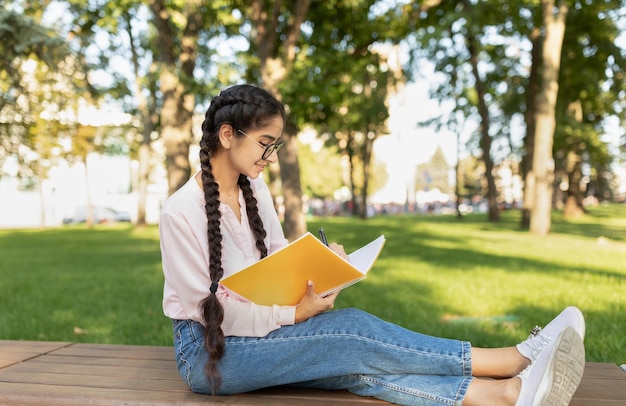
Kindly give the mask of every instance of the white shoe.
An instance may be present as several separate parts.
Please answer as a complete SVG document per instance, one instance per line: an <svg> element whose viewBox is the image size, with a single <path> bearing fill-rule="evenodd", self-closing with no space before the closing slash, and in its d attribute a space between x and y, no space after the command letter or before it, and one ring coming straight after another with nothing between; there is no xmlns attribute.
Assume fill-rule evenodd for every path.
<svg viewBox="0 0 626 406"><path fill-rule="evenodd" d="M519 375L521 379L521 391L515 406L567 406L576 390L583 375L585 363L585 353L583 341L578 331L570 327L566 327L555 339L551 340L533 363Z"/></svg>
<svg viewBox="0 0 626 406"><path fill-rule="evenodd" d="M583 341L585 334L585 320L581 311L577 307L571 306L565 309L542 329L541 327L537 326L531 331L528 339L516 345L519 352L533 363L538 357L542 350L546 348L565 328L570 327L576 331Z"/></svg>

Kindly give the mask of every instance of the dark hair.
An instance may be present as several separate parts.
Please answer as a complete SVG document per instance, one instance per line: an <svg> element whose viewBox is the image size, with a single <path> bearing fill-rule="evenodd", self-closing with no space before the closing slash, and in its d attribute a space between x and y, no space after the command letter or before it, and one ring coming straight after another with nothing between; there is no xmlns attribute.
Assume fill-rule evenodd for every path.
<svg viewBox="0 0 626 406"><path fill-rule="evenodd" d="M202 137L200 144L201 177L205 199L205 209L208 219L207 224L210 276L212 284L209 295L201 302L201 306L205 324L204 345L209 354L209 358L205 367L205 372L214 395L222 382L217 366L225 351L225 341L221 326L224 314L223 309L215 294L216 285L223 276L222 259L222 237L220 229L219 194L218 186L213 175L210 159L221 149L218 135L221 125L228 124L244 131L256 129L267 125L279 115L285 120L285 110L283 105L267 91L251 85L237 85L224 90L217 96L213 98L202 123ZM248 178L240 173L238 184L243 193L250 225L262 258L267 256L267 248L264 243L266 232L258 212L257 201L253 194Z"/></svg>

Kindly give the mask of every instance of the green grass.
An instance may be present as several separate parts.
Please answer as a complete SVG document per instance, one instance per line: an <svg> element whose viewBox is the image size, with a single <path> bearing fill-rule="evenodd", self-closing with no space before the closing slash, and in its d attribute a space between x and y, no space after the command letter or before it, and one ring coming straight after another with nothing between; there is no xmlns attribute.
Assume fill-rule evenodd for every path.
<svg viewBox="0 0 626 406"><path fill-rule="evenodd" d="M505 212L499 224L486 223L484 215L471 215L459 220L452 216L408 216L377 217L364 221L348 218L313 218L308 225L311 232L323 225L330 240L341 242L349 253L382 233L387 236L387 243L376 265L366 280L341 292L335 307L357 307L404 326L428 334L470 340L475 346L507 346L524 339L535 324L545 324L564 307L571 304L579 306L587 318L587 360L623 364L626 360L626 204L596 207L584 218L565 222L558 212L554 214L552 234L539 238L519 229L519 212ZM55 340L102 343L171 345L170 325L161 312L162 278L157 228L135 229L121 225L87 229L81 226L46 230L0 230L0 339Z"/></svg>

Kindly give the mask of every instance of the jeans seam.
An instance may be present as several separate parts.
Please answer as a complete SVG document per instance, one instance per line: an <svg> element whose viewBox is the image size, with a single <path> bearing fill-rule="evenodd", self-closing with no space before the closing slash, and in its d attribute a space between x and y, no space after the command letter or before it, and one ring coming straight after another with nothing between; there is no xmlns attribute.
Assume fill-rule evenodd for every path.
<svg viewBox="0 0 626 406"><path fill-rule="evenodd" d="M174 336L176 345L177 357L179 361L179 373L181 377L190 389L191 387L191 365L185 357L185 355L182 349L182 340L181 335L179 330L177 330ZM180 364L184 365L181 368Z"/></svg>
<svg viewBox="0 0 626 406"><path fill-rule="evenodd" d="M392 348L397 351L403 351L408 353L432 355L443 357L447 357L455 359L459 358L458 354L450 354L436 353L426 350L412 348L379 340L373 337L368 337L356 334L342 333L326 333L324 337L351 337L365 342L369 341L385 347ZM275 341L292 341L295 339L318 339L321 335L308 335L279 337L266 337L260 338L260 340ZM248 344L245 340L239 341L239 343L236 337L234 340L230 340L229 344L241 344L245 345ZM461 366L463 376L468 373L468 368L463 360L460 361L465 365ZM469 366L469 371L471 374L471 366Z"/></svg>
<svg viewBox="0 0 626 406"><path fill-rule="evenodd" d="M398 385L392 384L379 380L367 375L355 375L355 378L361 381L376 385L384 388L388 390L391 390L402 393L440 403L446 405L454 406L457 402L453 400L448 399L433 395L427 392L424 392L417 390Z"/></svg>

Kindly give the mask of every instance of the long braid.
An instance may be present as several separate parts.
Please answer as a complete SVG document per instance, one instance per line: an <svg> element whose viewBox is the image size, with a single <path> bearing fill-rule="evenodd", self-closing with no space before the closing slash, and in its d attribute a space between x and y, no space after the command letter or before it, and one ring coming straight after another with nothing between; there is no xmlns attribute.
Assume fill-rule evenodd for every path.
<svg viewBox="0 0 626 406"><path fill-rule="evenodd" d="M267 248L264 242L266 236L266 232L263 226L263 224L258 212L257 201L253 194L248 178L241 174L239 177L238 183L243 193L246 205L246 210L251 228L256 239L256 246L259 250L261 254L261 258L267 257Z"/></svg>
<svg viewBox="0 0 626 406"><path fill-rule="evenodd" d="M203 135L200 144L200 154L201 174L207 220L208 249L209 253L209 269L211 281L210 293L200 304L205 324L204 337L204 344L209 356L204 369L214 395L221 385L221 377L217 365L225 353L225 339L221 326L224 315L224 310L215 293L224 272L222 265L222 237L220 229L219 186L215 180L210 159L221 151L218 135L220 127L226 123L243 130L248 130L262 127L278 116L285 118L284 106L263 89L248 85L238 85L225 90L213 99L206 113L202 128ZM264 241L266 234L262 221L258 212L257 201L253 194L249 181L245 175L239 175L238 184L244 195L247 213L255 240L255 244L263 259L268 251Z"/></svg>

